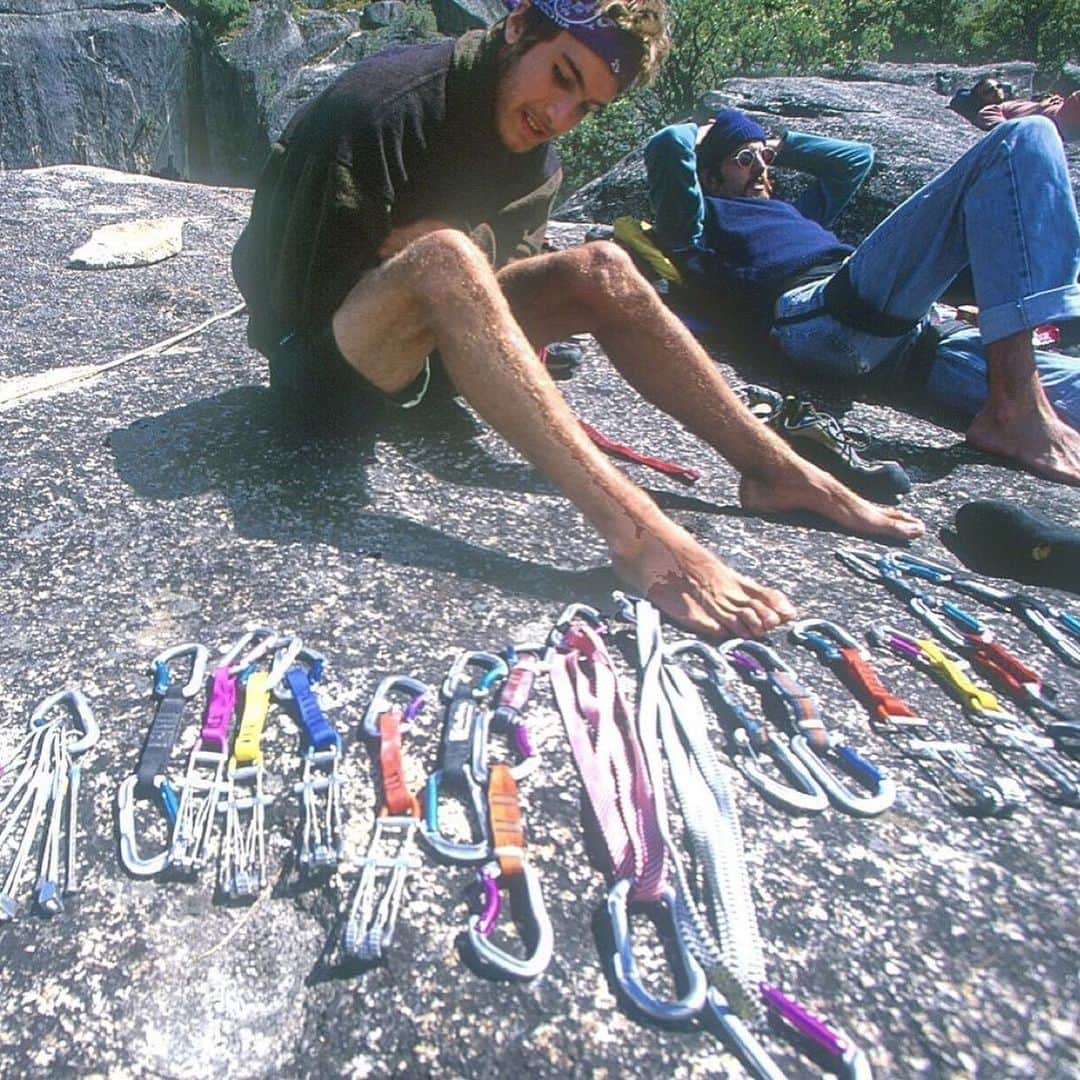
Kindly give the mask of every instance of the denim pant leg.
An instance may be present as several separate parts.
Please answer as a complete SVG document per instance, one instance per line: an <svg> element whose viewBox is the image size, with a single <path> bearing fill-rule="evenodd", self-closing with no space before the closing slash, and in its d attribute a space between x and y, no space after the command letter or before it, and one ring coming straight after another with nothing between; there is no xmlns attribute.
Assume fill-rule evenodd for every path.
<svg viewBox="0 0 1080 1080"><path fill-rule="evenodd" d="M939 343L936 362L931 367L926 387L928 397L940 404L973 416L980 410L987 396L987 367L984 350L977 330L971 329L954 334ZM1060 416L1074 428L1080 430L1080 360L1060 354L1036 350L1035 357L1039 377L1048 398Z"/></svg>
<svg viewBox="0 0 1080 1080"><path fill-rule="evenodd" d="M1080 317L1080 288L1076 284L1080 263L1080 227L1060 138L1052 123L1042 117L1032 117L1000 124L953 165L902 204L863 241L849 261L851 280L859 296L877 309L900 318L919 318L964 267L971 265L983 341L989 343L1044 322Z"/></svg>

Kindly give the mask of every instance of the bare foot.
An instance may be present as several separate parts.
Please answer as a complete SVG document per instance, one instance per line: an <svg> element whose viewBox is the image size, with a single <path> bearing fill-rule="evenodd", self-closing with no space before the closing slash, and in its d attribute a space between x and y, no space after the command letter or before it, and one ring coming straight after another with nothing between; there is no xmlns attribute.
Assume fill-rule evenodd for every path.
<svg viewBox="0 0 1080 1080"><path fill-rule="evenodd" d="M919 519L901 510L879 506L861 497L846 487L838 480L801 458L797 458L785 466L779 475L757 476L744 473L740 486L740 501L747 509L761 513L803 510L818 514L858 535L911 540L923 535L926 527Z"/></svg>
<svg viewBox="0 0 1080 1080"><path fill-rule="evenodd" d="M975 417L966 434L967 441L978 449L1016 461L1035 474L1052 480L1075 485L1080 484L1080 434L1049 409L1043 410L1034 402L1031 407L1002 416L999 410L985 406Z"/></svg>
<svg viewBox="0 0 1080 1080"><path fill-rule="evenodd" d="M656 533L640 534L633 551L615 556L613 562L616 573L667 616L691 630L704 635L758 637L797 615L794 607L780 591L765 587L734 571L673 522L663 520Z"/></svg>

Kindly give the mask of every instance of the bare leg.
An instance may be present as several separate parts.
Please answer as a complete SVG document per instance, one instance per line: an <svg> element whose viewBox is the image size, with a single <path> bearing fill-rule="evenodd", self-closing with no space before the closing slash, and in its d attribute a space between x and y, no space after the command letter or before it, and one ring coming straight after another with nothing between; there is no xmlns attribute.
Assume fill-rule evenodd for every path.
<svg viewBox="0 0 1080 1080"><path fill-rule="evenodd" d="M616 368L643 396L682 423L727 458L742 475L740 497L746 508L760 512L802 510L813 511L856 533L904 539L918 537L924 530L919 520L904 512L871 504L796 453L749 412L724 380L716 365L688 330L671 314L625 254L614 245L597 243L508 267L499 278L520 323L534 341L545 341L579 330L592 330Z"/></svg>
<svg viewBox="0 0 1080 1080"><path fill-rule="evenodd" d="M980 449L1013 459L1037 474L1058 481L1080 485L1080 434L1060 419L1047 399L1036 370L1030 331L1023 331L985 346L988 372L988 398L968 429L967 440Z"/></svg>
<svg viewBox="0 0 1080 1080"><path fill-rule="evenodd" d="M654 502L599 453L581 429L510 310L498 282L478 251L461 233L437 231L408 245L402 252L362 279L336 313L332 324L342 354L368 379L388 393L404 388L419 371L424 356L437 344L452 382L475 409L566 494L598 530L611 550L615 569L631 587L652 599L665 613L699 632L757 636L795 615L786 597L737 575L661 512Z"/></svg>

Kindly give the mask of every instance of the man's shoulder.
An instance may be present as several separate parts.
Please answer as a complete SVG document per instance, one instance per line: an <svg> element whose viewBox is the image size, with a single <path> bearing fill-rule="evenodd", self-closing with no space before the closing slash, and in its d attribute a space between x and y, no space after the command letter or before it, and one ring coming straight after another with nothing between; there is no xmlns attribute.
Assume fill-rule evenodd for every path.
<svg viewBox="0 0 1080 1080"><path fill-rule="evenodd" d="M352 121L376 122L397 115L404 106L413 107L417 101L430 97L434 101L441 101L453 53L453 39L416 45L392 47L359 61L340 76L327 92L323 105L328 112L335 113L344 110Z"/></svg>

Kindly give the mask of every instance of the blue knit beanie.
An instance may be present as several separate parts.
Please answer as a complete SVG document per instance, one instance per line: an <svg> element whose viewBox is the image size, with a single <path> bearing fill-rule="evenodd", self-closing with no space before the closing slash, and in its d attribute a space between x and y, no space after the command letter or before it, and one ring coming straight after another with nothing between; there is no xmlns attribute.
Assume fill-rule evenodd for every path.
<svg viewBox="0 0 1080 1080"><path fill-rule="evenodd" d="M697 148L698 167L711 172L717 171L722 161L737 147L752 141L766 141L767 133L762 126L746 114L734 108L723 108L716 113L712 127Z"/></svg>

